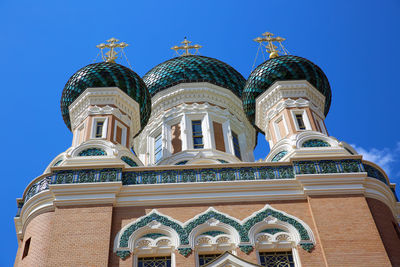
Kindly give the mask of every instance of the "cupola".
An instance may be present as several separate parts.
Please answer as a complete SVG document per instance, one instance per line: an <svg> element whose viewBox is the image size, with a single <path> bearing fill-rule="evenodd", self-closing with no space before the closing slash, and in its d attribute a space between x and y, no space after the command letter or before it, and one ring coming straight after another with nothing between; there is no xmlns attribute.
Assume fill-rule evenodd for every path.
<svg viewBox="0 0 400 267"><path fill-rule="evenodd" d="M172 47L179 55L156 66L144 75L143 79L147 86L152 97L152 115L149 123L135 142L135 150L139 155L140 159L147 165L202 164L207 164L227 162L253 161L253 149L255 142L255 130L248 121L243 111L241 99L242 91L246 81L241 74L228 64L214 58L198 55L197 50L202 46L193 44L185 38L181 46Z"/></svg>
<svg viewBox="0 0 400 267"><path fill-rule="evenodd" d="M73 138L72 147L54 159L53 166L77 165L90 163L94 165L119 164L125 164L132 167L142 164L131 151L134 137L147 125L151 112L151 98L146 85L140 77L132 70L115 62L119 53L122 53L127 44L111 37L106 43L96 46L101 49L103 62L93 63L82 68L72 75L63 89L61 100L61 110L64 121L69 129L73 132ZM103 49L109 49L108 53L103 53Z"/></svg>
<svg viewBox="0 0 400 267"><path fill-rule="evenodd" d="M278 161L285 157L289 157L291 151L299 146L299 140L306 142L308 138L317 142L312 143L326 147L337 146L337 140L329 140L324 121L330 107L332 94L328 80L322 69L309 60L301 57L287 54L287 50L280 43L286 39L280 37L276 37L271 33L266 32L262 36L253 40L265 46L271 58L261 64L252 71L243 90L242 98L244 111L250 122L260 131L264 133L272 151L268 157L274 161Z"/></svg>

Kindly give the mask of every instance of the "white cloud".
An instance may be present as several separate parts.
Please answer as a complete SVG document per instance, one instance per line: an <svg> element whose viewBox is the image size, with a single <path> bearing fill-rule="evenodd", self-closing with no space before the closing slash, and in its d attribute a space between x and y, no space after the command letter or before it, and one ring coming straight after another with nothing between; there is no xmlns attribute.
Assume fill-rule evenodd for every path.
<svg viewBox="0 0 400 267"><path fill-rule="evenodd" d="M375 163L384 169L387 174L390 175L390 174L393 169L393 164L391 164L397 161L398 161L400 154L400 142L397 142L395 147L391 149L390 148L386 148L380 149L376 148L366 149L353 144L352 145L354 148L358 153L363 155L363 159L370 161ZM398 170L396 173L396 177L398 175L397 174Z"/></svg>

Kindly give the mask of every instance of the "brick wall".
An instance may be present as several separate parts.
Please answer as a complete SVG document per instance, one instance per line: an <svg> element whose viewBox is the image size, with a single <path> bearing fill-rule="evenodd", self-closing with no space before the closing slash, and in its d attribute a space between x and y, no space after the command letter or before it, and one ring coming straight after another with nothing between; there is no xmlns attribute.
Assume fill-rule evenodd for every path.
<svg viewBox="0 0 400 267"><path fill-rule="evenodd" d="M60 207L55 209L54 220L52 230L52 237L51 248L49 254L48 266L107 266L108 258L108 249L110 241L110 236L112 213L112 205L103 205L101 206L80 206Z"/></svg>
<svg viewBox="0 0 400 267"><path fill-rule="evenodd" d="M19 245L15 266L99 266L132 267L132 255L123 261L113 253L113 247L115 236L121 228L154 209L179 221L184 222L205 211L211 206L219 211L241 220L262 209L267 203L262 202L252 203L210 203L206 205L179 205L144 207L114 207L110 205L57 207L54 212L49 212L38 215L29 222L26 229L24 239ZM268 202L272 207L297 217L309 225L315 236L317 245L310 253L299 247L298 252L302 266L312 267L327 266L391 266L388 253L394 266L399 266L400 244L395 230L392 225L393 217L389 209L381 202L371 199L366 200L363 196L322 196L318 197L309 197L308 201L280 201ZM190 267L195 265L195 253L185 257L176 252L176 266ZM237 249L237 255L247 261L257 263L256 252L252 252L248 255ZM31 236L31 244L28 256L21 260L24 243Z"/></svg>
<svg viewBox="0 0 400 267"><path fill-rule="evenodd" d="M400 266L400 230L398 225L391 211L385 204L380 201L375 199L367 198L368 205L370 209L375 222L387 253L390 259L393 266ZM397 226L397 231L395 230Z"/></svg>
<svg viewBox="0 0 400 267"><path fill-rule="evenodd" d="M22 267L39 266L46 266L46 261L49 256L49 249L52 237L50 231L52 227L52 220L54 216L54 212L46 212L35 217L29 222L26 228L23 240L18 242L18 250L14 266ZM28 255L22 259L22 256L26 240L31 238Z"/></svg>
<svg viewBox="0 0 400 267"><path fill-rule="evenodd" d="M361 196L325 196L323 197L309 197L309 203L312 214L317 229L318 241L322 247L326 261L328 266L381 266L391 266L390 262L366 201L365 197Z"/></svg>

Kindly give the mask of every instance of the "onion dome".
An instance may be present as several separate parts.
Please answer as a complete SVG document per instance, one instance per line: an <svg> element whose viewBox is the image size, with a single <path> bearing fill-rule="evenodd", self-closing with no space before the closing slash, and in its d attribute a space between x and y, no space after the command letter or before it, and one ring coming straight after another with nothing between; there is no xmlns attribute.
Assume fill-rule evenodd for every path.
<svg viewBox="0 0 400 267"><path fill-rule="evenodd" d="M276 81L301 80L306 80L325 96L325 104L324 113L326 117L329 110L331 102L331 89L327 78L323 71L318 66L306 59L301 57L290 55L283 55L268 60L258 66L250 75L244 88L242 98L244 110L249 120L254 124L255 122L255 106L256 98L264 92Z"/></svg>
<svg viewBox="0 0 400 267"><path fill-rule="evenodd" d="M161 91L172 86L182 83L203 82L208 82L227 89L231 91L240 98L246 81L242 75L232 67L225 63L216 59L208 57L196 55L184 55L186 56L175 57L156 66L144 75L143 79L147 86L151 95L152 96Z"/></svg>
<svg viewBox="0 0 400 267"><path fill-rule="evenodd" d="M112 62L101 62L88 65L77 71L67 82L63 90L61 100L61 110L64 121L70 130L71 126L69 114L69 107L71 103L78 98L80 94L84 92L86 88L101 87L117 87L138 103L139 103L141 116L140 120L142 129L147 123L151 113L151 100L150 95L146 86L142 79L135 72L128 68Z"/></svg>

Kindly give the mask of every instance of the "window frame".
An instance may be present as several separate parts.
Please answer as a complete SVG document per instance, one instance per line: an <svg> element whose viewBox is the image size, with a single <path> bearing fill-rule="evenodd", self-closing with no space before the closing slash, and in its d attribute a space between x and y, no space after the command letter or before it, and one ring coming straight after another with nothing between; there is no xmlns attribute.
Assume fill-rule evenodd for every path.
<svg viewBox="0 0 400 267"><path fill-rule="evenodd" d="M94 117L92 120L92 124L91 139L104 139L107 137L108 121L108 117ZM102 132L101 137L96 137L97 127L98 122L103 122L102 128Z"/></svg>
<svg viewBox="0 0 400 267"><path fill-rule="evenodd" d="M196 256L196 265L197 267L201 267L206 265L213 260L225 253L225 251L221 252L223 251L210 251L209 253L205 252L207 253L201 252L203 253L198 253L197 251ZM200 265L200 256L204 256L207 255L218 255L218 256L214 258L210 261L202 265Z"/></svg>
<svg viewBox="0 0 400 267"><path fill-rule="evenodd" d="M240 145L239 135L237 135L235 131L231 130L232 140L233 150L233 154L238 158L241 160L242 160L241 146ZM235 143L235 139L237 140L237 144ZM237 153L238 151L238 155Z"/></svg>
<svg viewBox="0 0 400 267"><path fill-rule="evenodd" d="M193 149L204 149L205 143L204 145L204 141L203 124L203 120L201 119L192 119L191 117L191 133ZM194 127L194 125L199 125L200 127L201 133L201 135L199 135L195 136ZM195 144L195 138L201 138L201 145L197 144ZM194 122L199 122L195 124L194 123ZM196 133L200 133L200 132L196 132ZM198 146L200 147L195 147Z"/></svg>
<svg viewBox="0 0 400 267"><path fill-rule="evenodd" d="M154 164L156 164L160 162L163 158L163 138L162 133L160 133L154 137L153 138L153 160ZM158 138L160 142L160 145L158 150L157 144ZM160 156L160 158L158 160L157 157L158 153Z"/></svg>
<svg viewBox="0 0 400 267"><path fill-rule="evenodd" d="M23 259L29 255L30 245L31 241L31 237L29 237L29 238L25 240L24 244L24 248L22 256L22 260Z"/></svg>
<svg viewBox="0 0 400 267"><path fill-rule="evenodd" d="M291 253L293 263L294 267L299 266L298 263L298 261L296 261L296 256L292 248L291 250L285 249L279 249L277 250L267 250L257 251L257 256L258 264L262 266L266 266L264 265L262 265L261 258L260 252L261 253Z"/></svg>
<svg viewBox="0 0 400 267"><path fill-rule="evenodd" d="M117 127L121 128L122 132L121 139L121 145L126 146L127 140L127 127L119 121L116 119L115 118L114 129L113 141L117 143Z"/></svg>
<svg viewBox="0 0 400 267"><path fill-rule="evenodd" d="M143 254L139 255L136 255L135 259L135 263L134 266L139 267L139 260L143 258L154 258L169 257L170 263L170 267L171 267L175 266L173 260L172 254L166 255L148 255Z"/></svg>
<svg viewBox="0 0 400 267"><path fill-rule="evenodd" d="M291 112L292 118L297 132L298 131L303 131L312 130L312 128L308 117L307 114L306 110L291 110ZM302 116L302 120L304 124L305 128L306 129L300 129L300 127L297 120L297 115L301 115Z"/></svg>

